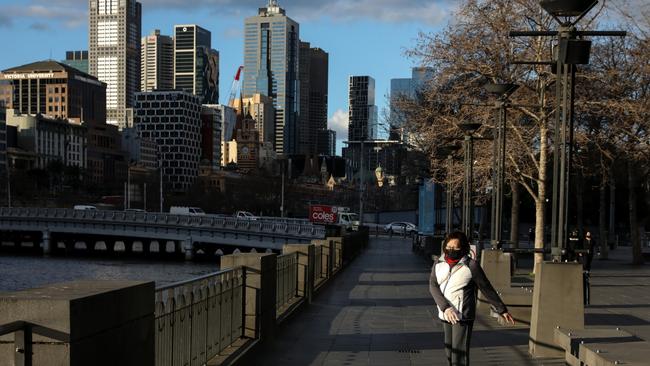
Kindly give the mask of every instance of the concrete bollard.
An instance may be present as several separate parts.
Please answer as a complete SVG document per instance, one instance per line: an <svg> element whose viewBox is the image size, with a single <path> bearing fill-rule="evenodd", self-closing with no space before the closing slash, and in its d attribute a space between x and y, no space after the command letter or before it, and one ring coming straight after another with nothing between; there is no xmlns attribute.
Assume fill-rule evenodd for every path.
<svg viewBox="0 0 650 366"><path fill-rule="evenodd" d="M481 266L494 288L498 290L507 289L511 287L511 261L512 261L510 253L504 253L501 250L485 249L481 253Z"/></svg>
<svg viewBox="0 0 650 366"><path fill-rule="evenodd" d="M315 245L311 244L285 244L283 247L283 253L291 253L298 252L298 296L302 296L309 303L311 303L314 289L314 280L315 276L314 272L315 250Z"/></svg>
<svg viewBox="0 0 650 366"><path fill-rule="evenodd" d="M539 271L536 275L534 284L529 343L529 353L534 357L564 357L564 350L554 344L554 332L557 326L573 329L584 329L584 316L582 271L582 265L578 263L566 263L544 262L539 267Z"/></svg>
<svg viewBox="0 0 650 366"><path fill-rule="evenodd" d="M277 254L271 253L240 253L236 254L226 255L221 257L221 269L237 268L241 266L246 268L246 290L245 294L246 298L245 315L245 336L251 338L259 338L261 341L272 338L275 332L276 320L276 298Z"/></svg>
<svg viewBox="0 0 650 366"><path fill-rule="evenodd" d="M0 298L0 325L16 321L25 321L42 327L49 336L33 333L33 365L68 366L96 365L101 366L117 365L138 366L154 366L155 360L154 282L115 281L79 281L50 285L40 288L2 294ZM0 364L14 359L13 334L0 337ZM38 333L45 333L41 328Z"/></svg>

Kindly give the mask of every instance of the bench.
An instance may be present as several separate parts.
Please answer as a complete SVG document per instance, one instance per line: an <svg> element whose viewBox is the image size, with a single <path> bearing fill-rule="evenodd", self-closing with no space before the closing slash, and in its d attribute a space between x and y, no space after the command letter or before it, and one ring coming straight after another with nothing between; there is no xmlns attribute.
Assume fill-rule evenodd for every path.
<svg viewBox="0 0 650 366"><path fill-rule="evenodd" d="M580 366L628 365L647 365L650 358L650 344L630 333L619 328L591 328L575 330L557 327L554 333L554 343L565 351L565 360L568 365L575 366ZM641 363L634 363L636 359L644 361ZM643 355L642 359L634 355Z"/></svg>

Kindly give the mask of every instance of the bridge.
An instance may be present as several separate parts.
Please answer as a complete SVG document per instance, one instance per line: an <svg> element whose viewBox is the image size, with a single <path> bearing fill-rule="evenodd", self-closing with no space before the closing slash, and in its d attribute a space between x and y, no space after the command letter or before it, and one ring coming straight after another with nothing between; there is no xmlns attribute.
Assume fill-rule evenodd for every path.
<svg viewBox="0 0 650 366"><path fill-rule="evenodd" d="M189 261L196 254L229 254L235 251L280 251L285 243L308 243L312 240L325 238L325 227L311 224L305 220L263 217L256 220L251 220L215 215L195 216L140 212L63 209L58 208L0 208L0 233L2 241L16 247L27 241L33 246L40 247L45 254L60 251L80 250L113 252L117 251L149 253L183 253Z"/></svg>

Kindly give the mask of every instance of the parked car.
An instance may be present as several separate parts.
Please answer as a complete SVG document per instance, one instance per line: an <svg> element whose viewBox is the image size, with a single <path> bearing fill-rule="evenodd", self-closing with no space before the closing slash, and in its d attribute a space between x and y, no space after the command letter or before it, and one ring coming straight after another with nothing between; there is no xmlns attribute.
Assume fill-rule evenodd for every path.
<svg viewBox="0 0 650 366"><path fill-rule="evenodd" d="M97 207L89 205L76 205L72 208L75 210L94 210L94 211L98 210Z"/></svg>
<svg viewBox="0 0 650 366"><path fill-rule="evenodd" d="M123 210L126 212L135 213L146 213L146 211L142 209L138 209L130 208L131 209L127 209Z"/></svg>
<svg viewBox="0 0 650 366"><path fill-rule="evenodd" d="M403 234L405 233L410 235L418 232L417 226L411 223L405 222L393 222L385 225L384 230L386 233L392 234L394 233L399 234Z"/></svg>
<svg viewBox="0 0 650 366"><path fill-rule="evenodd" d="M250 212L246 211L237 211L234 215L235 218L240 219L256 221L260 218L254 215Z"/></svg>
<svg viewBox="0 0 650 366"><path fill-rule="evenodd" d="M187 207L173 206L171 207L170 208L170 214L181 215L186 215L201 216L205 215L205 213L201 208L193 207Z"/></svg>

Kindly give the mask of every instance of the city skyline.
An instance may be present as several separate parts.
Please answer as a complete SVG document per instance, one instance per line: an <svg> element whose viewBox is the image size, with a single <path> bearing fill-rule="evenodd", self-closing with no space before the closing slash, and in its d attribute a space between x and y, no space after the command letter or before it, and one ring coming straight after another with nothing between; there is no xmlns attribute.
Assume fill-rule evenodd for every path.
<svg viewBox="0 0 650 366"><path fill-rule="evenodd" d="M370 11L371 6L362 9L361 4L349 5L350 13L343 13L344 3L336 1L326 8L320 4L286 0L279 3L301 26L301 38L315 46L323 49L330 54L328 128L337 131L338 151L347 137L347 82L350 75L367 74L377 79L377 104L380 110L387 107L387 95L390 89L390 79L409 76L413 63L403 55L405 49L413 46L413 39L419 31L436 31L446 20L446 16L454 3L449 1L440 1L425 5L418 1L408 1L401 4L401 9L394 11L392 17ZM0 7L4 16L0 18L0 31L23 29L18 40L9 39L9 47L15 50L0 62L0 68L4 69L48 58L59 60L65 59L65 50L82 50L88 48L87 23L88 2L72 0L48 2L49 13L38 16L38 10L45 2L36 0L26 4L10 1L0 1ZM197 2L194 8L181 7L175 1L165 1L166 10L159 3L143 0L142 5L142 36L148 35L153 29L160 29L162 34L172 35L174 24L199 24L212 32L212 47L220 52L220 103L227 103L223 98L229 94L231 82L238 66L243 65L244 29L244 19L255 14L260 6L265 6L266 0L249 1L236 5L226 1L220 6L209 5L205 2ZM41 41L45 32L52 40L41 49L24 45ZM395 5L379 4L386 10L394 9ZM69 14L81 14L84 19L77 19ZM374 37L382 42L367 42ZM426 10L419 15L417 9ZM408 20L408 12L414 17Z"/></svg>

